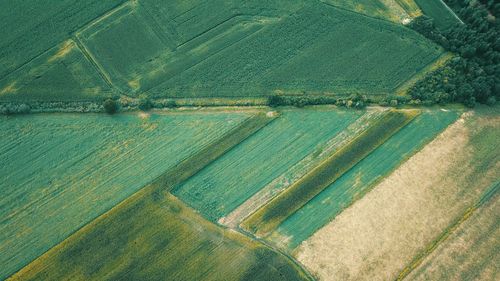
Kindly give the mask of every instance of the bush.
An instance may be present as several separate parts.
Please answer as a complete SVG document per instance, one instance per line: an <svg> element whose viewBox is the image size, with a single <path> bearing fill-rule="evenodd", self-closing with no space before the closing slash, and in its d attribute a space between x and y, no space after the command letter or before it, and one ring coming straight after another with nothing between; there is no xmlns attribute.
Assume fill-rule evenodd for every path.
<svg viewBox="0 0 500 281"><path fill-rule="evenodd" d="M175 100L169 100L165 103L165 107L170 108L174 108L178 107L178 105Z"/></svg>
<svg viewBox="0 0 500 281"><path fill-rule="evenodd" d="M31 107L27 104L16 104L8 103L10 104L0 105L0 114L6 115L17 114L27 114L31 112Z"/></svg>
<svg viewBox="0 0 500 281"><path fill-rule="evenodd" d="M103 105L105 112L109 114L113 114L117 112L119 108L119 105L117 101L110 99L106 99Z"/></svg>
<svg viewBox="0 0 500 281"><path fill-rule="evenodd" d="M149 99L145 98L146 99L141 99L138 106L140 110L147 111L151 109L153 105L152 106L152 102Z"/></svg>
<svg viewBox="0 0 500 281"><path fill-rule="evenodd" d="M269 97L268 98L268 105L271 107L275 107L285 105L285 100L283 96L280 96L274 95Z"/></svg>

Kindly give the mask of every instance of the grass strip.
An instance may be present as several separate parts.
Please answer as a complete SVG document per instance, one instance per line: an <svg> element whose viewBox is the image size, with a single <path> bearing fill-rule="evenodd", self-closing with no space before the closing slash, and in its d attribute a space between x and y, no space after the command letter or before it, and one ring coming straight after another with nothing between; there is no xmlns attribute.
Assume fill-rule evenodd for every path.
<svg viewBox="0 0 500 281"><path fill-rule="evenodd" d="M220 139L203 148L200 152L182 161L164 174L159 177L148 186L149 190L157 192L171 191L179 184L191 177L195 174L240 143L244 140L252 135L276 118L267 116L265 113L258 113L246 121L226 134Z"/></svg>
<svg viewBox="0 0 500 281"><path fill-rule="evenodd" d="M378 120L367 129L306 175L270 201L269 203L258 210L241 224L245 230L252 232L261 237L266 235L313 198L369 154L417 116L420 111L401 111L391 110L385 116Z"/></svg>
<svg viewBox="0 0 500 281"><path fill-rule="evenodd" d="M466 221L482 206L495 196L500 189L500 182L495 182L489 189L485 191L479 200L472 206L466 209L464 213L460 216L452 223L431 243L421 252L401 271L396 279L398 281L402 280L405 278L424 261L424 259L428 256L444 241Z"/></svg>

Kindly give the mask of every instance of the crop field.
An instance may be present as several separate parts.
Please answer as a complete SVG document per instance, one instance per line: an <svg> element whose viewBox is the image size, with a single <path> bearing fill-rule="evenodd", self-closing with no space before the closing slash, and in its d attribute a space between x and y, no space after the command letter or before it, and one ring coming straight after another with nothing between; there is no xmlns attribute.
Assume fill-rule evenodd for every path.
<svg viewBox="0 0 500 281"><path fill-rule="evenodd" d="M317 147L314 151L286 170L286 171L275 178L230 213L219 220L220 223L233 228L237 227L242 221L258 209L268 203L275 196L303 177L312 169L329 158L333 153L351 141L374 122L385 115L386 110L381 110L377 108L368 110L361 116L351 123L343 130L325 143Z"/></svg>
<svg viewBox="0 0 500 281"><path fill-rule="evenodd" d="M500 236L500 231L498 215L500 212L500 197L498 191L500 183L496 182L491 193L492 198L484 198L483 202L479 202L478 208L471 216L464 221L424 260L420 266L414 269L412 273L408 275L407 280L497 280L499 276L497 260L499 260L498 244L496 239Z"/></svg>
<svg viewBox="0 0 500 281"><path fill-rule="evenodd" d="M421 9L424 14L434 19L434 23L438 28L442 29L446 29L460 22L460 20L454 13L451 9L447 7L445 3L441 0L415 0L415 1Z"/></svg>
<svg viewBox="0 0 500 281"><path fill-rule="evenodd" d="M194 112L188 113L156 114L144 117L130 114L117 116L59 114L53 115L32 115L24 117L2 117L0 124L3 134L0 140L0 165L2 173L0 208L0 261L1 265L0 279L4 278L63 240L74 231L109 209L187 157L195 153L251 117L252 113L238 113L210 112L203 114Z"/></svg>
<svg viewBox="0 0 500 281"><path fill-rule="evenodd" d="M444 111L436 109L424 111L410 123L390 138L339 178L280 225L276 232L272 234L271 238L281 245L285 245L293 249L310 236L337 216L355 200L362 197L367 191L409 157L420 149L450 124L456 120L460 114L456 111Z"/></svg>
<svg viewBox="0 0 500 281"><path fill-rule="evenodd" d="M398 23L408 20L418 12L418 8L413 2L413 0L402 1L394 0L363 0L359 1L339 0L323 0L321 1L336 7L353 11L373 17L389 20Z"/></svg>
<svg viewBox="0 0 500 281"><path fill-rule="evenodd" d="M0 3L0 16L3 20L0 24L0 30L4 31L0 43L0 79L43 53L47 50L67 40L69 35L89 22L109 10L125 1L123 0L111 0L107 1L91 0L83 2L76 0L66 0L54 1L49 5L45 2L34 0L19 1L14 4L5 0Z"/></svg>
<svg viewBox="0 0 500 281"><path fill-rule="evenodd" d="M476 202L490 192L490 188L499 178L499 155L494 144L498 144L499 135L498 118L494 113L482 110L466 114L377 185L374 189L341 213L332 221L303 242L295 252L297 259L322 280L330 280L332 275L344 280L392 280L405 277L422 260L446 232L461 219Z"/></svg>
<svg viewBox="0 0 500 281"><path fill-rule="evenodd" d="M303 158L322 146L360 116L362 112L327 109L305 110L292 110L283 110L277 119L227 153L200 172L175 189L172 193L199 211L209 220L216 221L228 214L269 183Z"/></svg>
<svg viewBox="0 0 500 281"><path fill-rule="evenodd" d="M337 151L330 157L276 197L263 207L258 210L243 223L243 228L254 233L258 236L264 236L274 229L288 217L303 206L310 200L323 191L328 185L336 180L358 162L367 156L376 148L386 141L389 137L403 127L415 117L420 112L416 111L401 112L403 111L390 111L379 120L378 120L350 142Z"/></svg>
<svg viewBox="0 0 500 281"><path fill-rule="evenodd" d="M200 62L148 91L151 96L159 97L167 93L175 97L198 96L208 96L215 92L222 96L268 95L277 91L288 93L322 93L329 92L339 94L351 93L355 91L366 93L370 95L387 94L439 57L442 50L407 28L340 9L324 4L317 3L307 5L294 14L279 20L267 20L264 28ZM384 55L390 50L391 57ZM335 40L341 36L345 40ZM233 70L228 72L228 65ZM351 35L345 38L344 34Z"/></svg>
<svg viewBox="0 0 500 281"><path fill-rule="evenodd" d="M0 101L24 101L35 100L39 101L62 100L69 100L73 101L82 100L101 100L111 95L111 88L93 67L91 63L87 60L74 41L69 40L44 53L9 75L0 81Z"/></svg>
<svg viewBox="0 0 500 281"><path fill-rule="evenodd" d="M46 1L25 0L0 2L0 175L0 281L48 280L303 281L500 280L500 219L500 112L497 77L499 51L496 47L498 12L493 1L393 0L71 0Z"/></svg>
<svg viewBox="0 0 500 281"><path fill-rule="evenodd" d="M170 194L166 195L162 198L156 198L145 192L139 192L104 216L79 231L69 239L51 250L15 275L9 280L163 280L167 278L171 280L260 280L281 281L310 280L304 271L288 258L236 232L221 229L206 221Z"/></svg>
<svg viewBox="0 0 500 281"><path fill-rule="evenodd" d="M58 14L30 1L28 5L33 14L48 22L29 21L8 34L5 47L0 54L0 77L0 101L93 101L116 95L135 97L174 98L263 97L274 93L301 94L331 94L344 95L360 92L369 95L388 95L442 55L440 47L400 24L372 18L344 9L345 3L277 1L244 3L236 0L192 1L170 1L166 3L157 0L109 1L105 4L91 2L89 11L70 0L64 0L54 8ZM393 12L392 17L407 18L405 10L393 0L366 3L366 11ZM28 50L7 44L29 44L36 40L36 47ZM63 18L72 22L62 28L58 27ZM15 24L18 20L6 15L8 23ZM49 59L62 49L66 50L55 59ZM30 29L39 32L30 38ZM59 29L56 33L48 32L52 27Z"/></svg>

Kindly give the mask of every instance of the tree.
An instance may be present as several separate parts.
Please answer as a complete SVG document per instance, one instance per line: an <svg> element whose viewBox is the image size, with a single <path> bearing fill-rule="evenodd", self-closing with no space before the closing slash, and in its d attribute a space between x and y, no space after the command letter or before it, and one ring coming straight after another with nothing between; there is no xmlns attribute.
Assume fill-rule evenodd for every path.
<svg viewBox="0 0 500 281"><path fill-rule="evenodd" d="M119 106L118 102L112 99L107 99L106 101L105 99L103 106L105 110L105 112L109 114L113 114L117 112L119 108Z"/></svg>

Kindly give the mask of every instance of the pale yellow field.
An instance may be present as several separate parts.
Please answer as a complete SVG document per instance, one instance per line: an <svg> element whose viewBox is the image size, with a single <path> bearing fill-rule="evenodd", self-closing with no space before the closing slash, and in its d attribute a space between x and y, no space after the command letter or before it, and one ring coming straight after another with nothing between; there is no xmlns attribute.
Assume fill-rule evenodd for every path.
<svg viewBox="0 0 500 281"><path fill-rule="evenodd" d="M500 237L500 228L498 227L500 223L500 195L493 198L487 204L480 208L466 221L458 228L432 253L424 260L422 264L411 273L405 280L419 280L423 281L428 280L500 280L500 243L497 238Z"/></svg>
<svg viewBox="0 0 500 281"><path fill-rule="evenodd" d="M296 252L297 258L321 280L393 280L440 235L453 222L465 212L500 175L499 153L491 142L500 139L500 118L489 115L467 113L422 150L411 158L364 197L303 243Z"/></svg>

